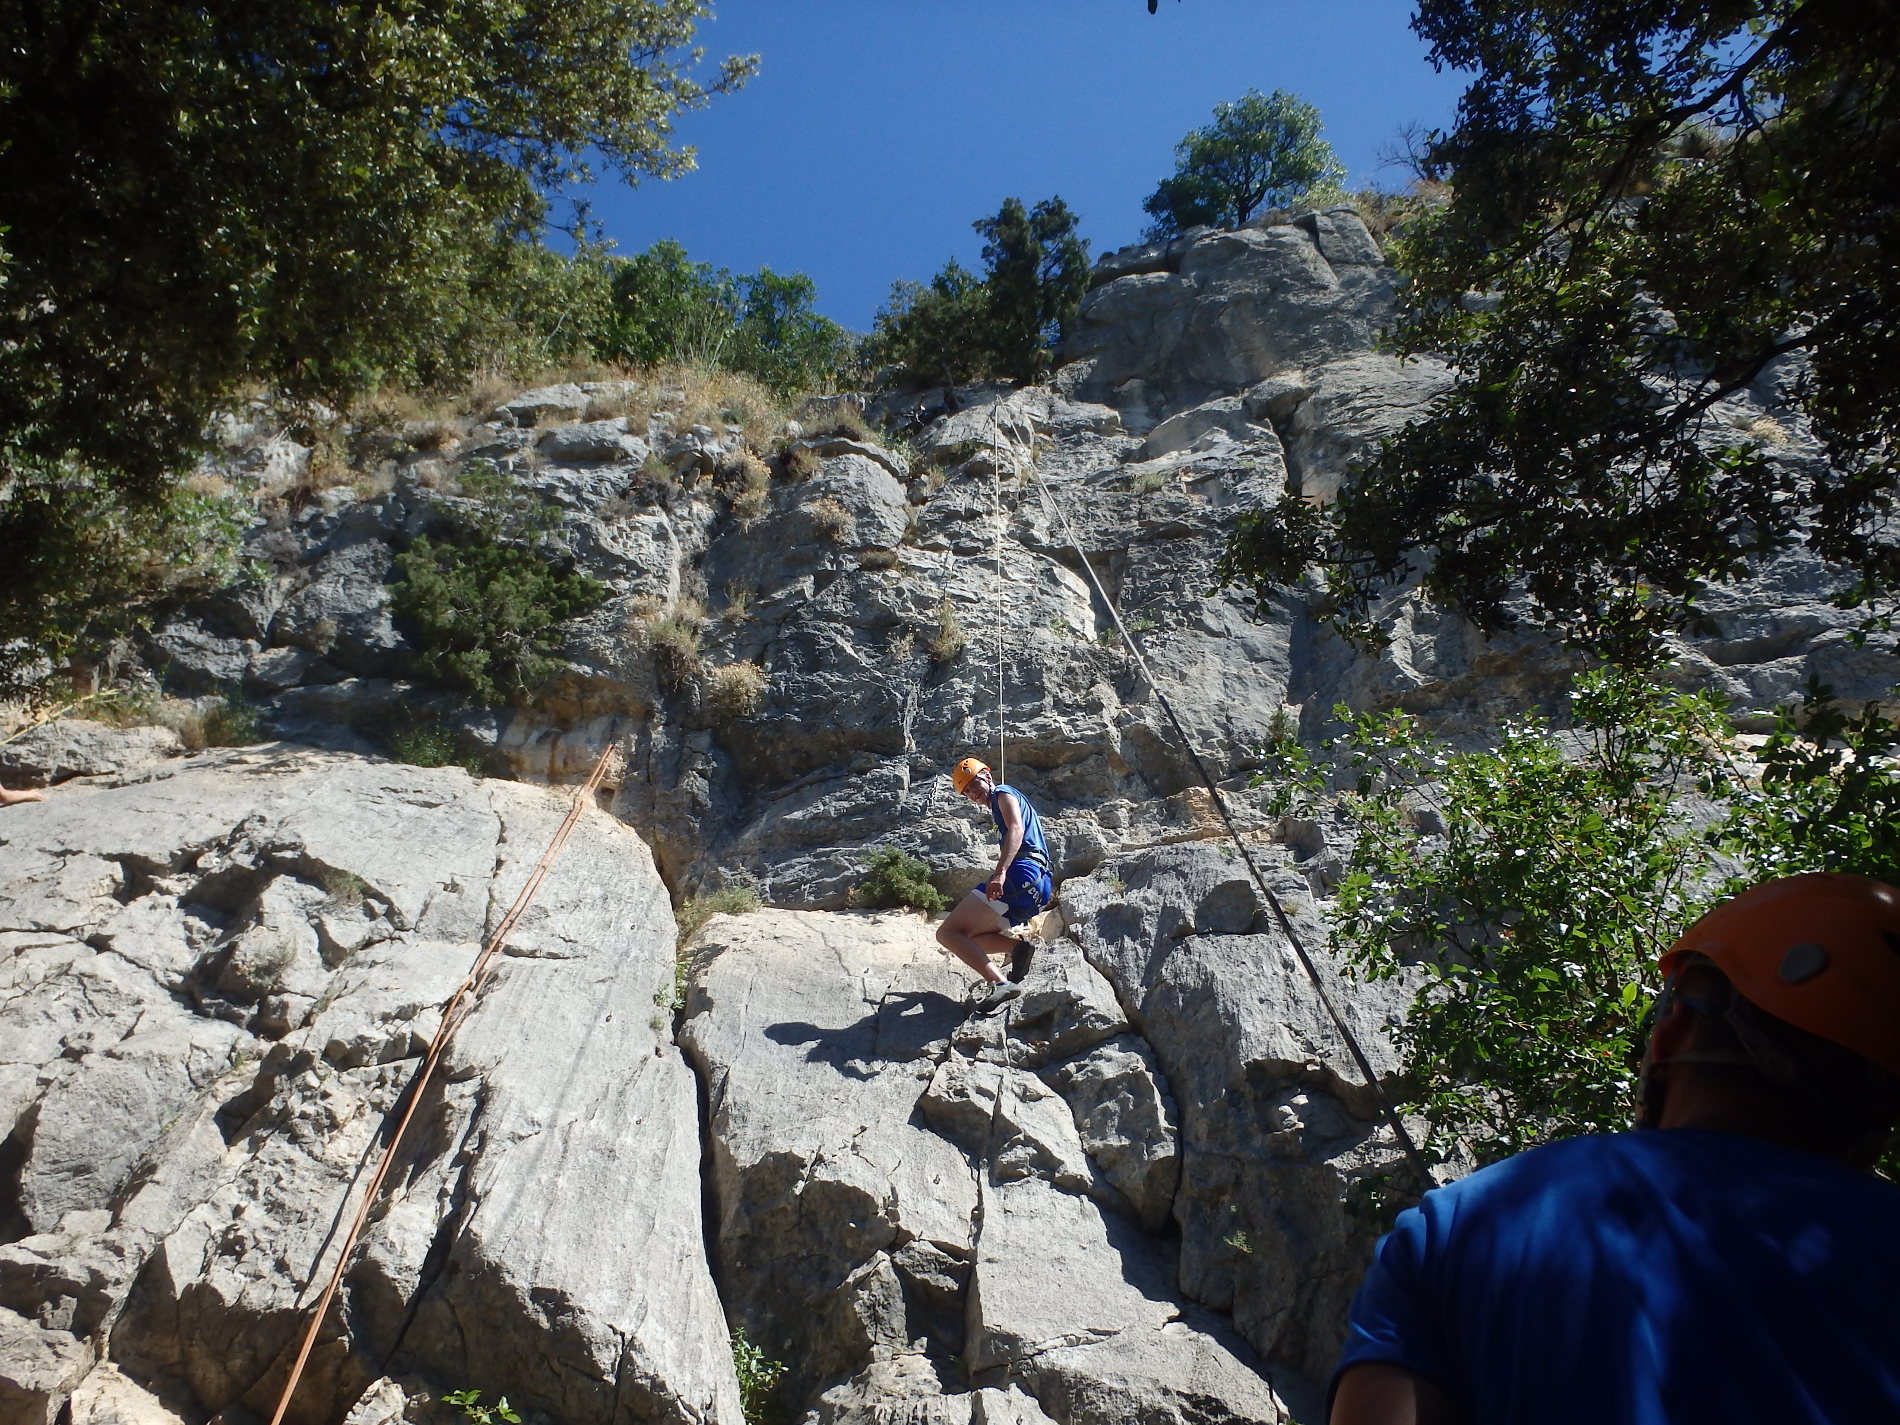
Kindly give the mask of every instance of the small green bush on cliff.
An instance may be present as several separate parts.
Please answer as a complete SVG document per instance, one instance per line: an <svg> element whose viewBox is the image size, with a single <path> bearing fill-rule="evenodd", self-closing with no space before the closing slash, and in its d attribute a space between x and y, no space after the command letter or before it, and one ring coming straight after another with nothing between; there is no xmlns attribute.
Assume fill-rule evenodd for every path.
<svg viewBox="0 0 1900 1425"><path fill-rule="evenodd" d="M583 572L551 541L553 514L492 470L465 477L464 488L473 497L453 504L437 503L437 531L419 538L395 560L402 579L391 595L392 610L414 627L422 647L415 670L446 685L463 689L476 701L491 704L525 699L555 671L560 623L597 607L605 595L604 586Z"/></svg>
<svg viewBox="0 0 1900 1425"><path fill-rule="evenodd" d="M731 1345L733 1360L740 1387L742 1408L746 1425L768 1425L781 1413L774 1408L773 1392L785 1373L784 1365L765 1356L762 1350L748 1339L742 1328L732 1332Z"/></svg>
<svg viewBox="0 0 1900 1425"><path fill-rule="evenodd" d="M929 867L923 862L894 847L881 847L873 854L866 867L866 873L850 894L852 905L866 909L911 908L933 917L946 907L948 898L929 881Z"/></svg>

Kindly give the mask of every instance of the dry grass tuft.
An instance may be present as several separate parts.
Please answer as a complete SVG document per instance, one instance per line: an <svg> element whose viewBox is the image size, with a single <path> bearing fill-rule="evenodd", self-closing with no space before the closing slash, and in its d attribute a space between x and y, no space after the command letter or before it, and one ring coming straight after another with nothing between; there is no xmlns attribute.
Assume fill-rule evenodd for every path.
<svg viewBox="0 0 1900 1425"><path fill-rule="evenodd" d="M706 618L705 605L694 597L681 597L669 611L663 601L653 596L642 596L632 602L623 626L627 634L638 641L651 654L661 685L675 692L683 688L700 674L703 662L700 645L700 629Z"/></svg>
<svg viewBox="0 0 1900 1425"><path fill-rule="evenodd" d="M959 655L966 646L967 640L951 600L946 597L940 602L937 613L938 621L937 630L927 639L926 648L933 660L939 663L949 662Z"/></svg>
<svg viewBox="0 0 1900 1425"><path fill-rule="evenodd" d="M653 656L656 672L662 685L676 692L688 685L700 672L702 659L697 625L672 614L653 620L646 628L647 647Z"/></svg>
<svg viewBox="0 0 1900 1425"><path fill-rule="evenodd" d="M847 399L833 397L807 402L799 411L797 416L805 438L819 439L838 437L874 443L877 439L858 407Z"/></svg>
<svg viewBox="0 0 1900 1425"><path fill-rule="evenodd" d="M741 527L749 527L762 517L768 507L771 471L764 461L749 449L723 462L715 481L726 494L730 509Z"/></svg>
<svg viewBox="0 0 1900 1425"><path fill-rule="evenodd" d="M846 543L854 529L855 521L849 510L838 500L828 495L811 502L806 508L815 528L819 534L835 543Z"/></svg>
<svg viewBox="0 0 1900 1425"><path fill-rule="evenodd" d="M750 604L757 596L757 589L749 580L735 579L727 584L725 591L725 605L721 616L727 622L736 624L744 621L747 616Z"/></svg>
<svg viewBox="0 0 1900 1425"><path fill-rule="evenodd" d="M714 668L709 676L706 689L708 706L715 716L727 720L753 716L763 704L768 684L768 676L758 664L747 660Z"/></svg>

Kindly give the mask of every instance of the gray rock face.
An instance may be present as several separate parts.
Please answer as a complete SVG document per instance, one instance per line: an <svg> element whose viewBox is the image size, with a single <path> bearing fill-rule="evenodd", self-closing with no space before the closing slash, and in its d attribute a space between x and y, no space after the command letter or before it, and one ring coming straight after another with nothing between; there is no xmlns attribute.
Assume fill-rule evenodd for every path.
<svg viewBox="0 0 1900 1425"><path fill-rule="evenodd" d="M590 464L612 462L639 462L646 457L647 447L644 441L629 433L627 422L624 418L582 422L552 429L541 436L536 448L551 461L570 464Z"/></svg>
<svg viewBox="0 0 1900 1425"><path fill-rule="evenodd" d="M94 777L138 771L183 754L184 747L177 733L166 726L117 727L81 718L62 718L45 723L0 746L0 777L15 786L45 786L77 777Z"/></svg>
<svg viewBox="0 0 1900 1425"><path fill-rule="evenodd" d="M1366 350L1395 312L1392 279L1364 225L1350 210L1341 209L1266 228L1208 233L1157 258L1129 259L1128 272L1095 288L1085 300L1063 354L1064 361L1093 363L1074 389L1086 399L1112 404L1132 423L1155 421L1212 397L1232 395L1270 376Z"/></svg>
<svg viewBox="0 0 1900 1425"><path fill-rule="evenodd" d="M1181 1297L1172 1245L1143 1231L1130 1204L1158 1205L1174 1146L1167 1096L1152 1063L1124 1037L1128 1025L1107 985L1065 941L1044 950L1010 1016L968 1021L958 998L968 975L951 970L915 918L772 911L713 920L694 943L694 976L682 1038L708 1083L720 1259L731 1311L791 1367L789 1398L822 1397L815 1419L988 1419L1006 1385L1035 1398L1011 1418L1069 1421L1280 1421L1285 1413L1247 1346L1214 1316Z"/></svg>
<svg viewBox="0 0 1900 1425"><path fill-rule="evenodd" d="M301 1325L304 1287L332 1265L335 1219L415 1067L442 1005L561 819L563 799L535 789L330 754L263 749L169 761L149 781L115 788L73 783L0 821L0 883L10 888L0 935L0 1106L18 1167L0 1259L0 1358L8 1420L107 1415L109 1391L74 1395L98 1356L188 1410L270 1409ZM350 1354L329 1344L315 1355L292 1419L336 1419L374 1382L373 1360L451 1388L473 1384L564 1420L738 1421L735 1381L699 1219L697 1091L655 1004L670 992L672 919L639 838L590 811L545 886L424 1103L391 1193L343 1293Z"/></svg>
<svg viewBox="0 0 1900 1425"><path fill-rule="evenodd" d="M1383 355L1362 353L1311 368L1299 383L1298 393L1271 388L1268 382L1250 392L1247 401L1276 421L1288 422L1287 458L1299 492L1321 502L1331 502L1350 473L1354 461L1374 452L1379 441L1428 412L1431 402L1446 389L1450 377L1441 363L1423 359L1405 362Z"/></svg>
<svg viewBox="0 0 1900 1425"><path fill-rule="evenodd" d="M1270 933L1245 869L1210 843L1190 843L1155 849L1114 863L1119 890L1102 873L1065 884L1061 895L1070 932L1127 1005L1180 1111L1180 1185L1173 1202L1181 1238L1180 1284L1194 1299L1230 1312L1235 1325L1261 1354L1323 1382L1338 1348L1338 1330L1376 1233L1343 1209L1357 1181L1397 1166L1392 1139L1376 1124L1377 1101L1334 1030L1309 980L1278 933ZM1388 1034L1409 999L1411 986L1349 983L1324 957L1325 930L1294 849L1264 849L1271 883L1310 951L1320 958L1327 988L1379 1072L1396 1069Z"/></svg>

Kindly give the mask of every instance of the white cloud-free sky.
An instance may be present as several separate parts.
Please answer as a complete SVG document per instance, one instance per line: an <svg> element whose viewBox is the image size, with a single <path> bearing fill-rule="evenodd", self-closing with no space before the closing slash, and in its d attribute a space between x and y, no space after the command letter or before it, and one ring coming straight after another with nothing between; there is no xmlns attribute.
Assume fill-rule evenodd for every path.
<svg viewBox="0 0 1900 1425"><path fill-rule="evenodd" d="M672 237L697 260L738 270L806 271L817 283L819 309L851 328L865 330L895 279L925 280L953 255L975 268L981 243L969 225L1013 195L1029 203L1058 194L1076 211L1096 254L1136 240L1147 221L1140 202L1173 167L1172 148L1189 129L1208 122L1214 105L1251 89L1287 89L1319 106L1326 134L1357 185L1399 186L1405 175L1379 164L1402 124L1447 125L1467 76L1434 70L1409 26L1410 0L1165 0L1151 17L1143 0L714 0L716 13L699 34L710 55L758 52L762 69L746 88L680 120L680 139L698 148L699 169L672 183L601 181L589 195L595 218L625 254Z"/></svg>

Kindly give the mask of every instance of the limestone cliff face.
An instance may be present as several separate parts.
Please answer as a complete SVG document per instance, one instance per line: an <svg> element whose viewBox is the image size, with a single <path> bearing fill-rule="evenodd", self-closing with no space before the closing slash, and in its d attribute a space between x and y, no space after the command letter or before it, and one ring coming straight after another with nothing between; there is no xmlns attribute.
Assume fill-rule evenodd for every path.
<svg viewBox="0 0 1900 1425"><path fill-rule="evenodd" d="M142 653L179 690L243 687L277 743L188 757L164 731L59 723L0 749L0 776L61 784L49 801L0 813L0 1422L248 1422L272 1405L306 1304L333 1258L339 1209L456 984L562 814L560 794L610 741L628 750L627 773L590 812L432 1091L292 1417L302 1425L453 1418L439 1395L471 1387L556 1423L741 1420L728 1325L787 1367L777 1406L816 1422L1310 1421L1374 1227L1348 1207L1356 1183L1394 1163L1365 1083L1221 841L1206 794L1080 571L1077 545L1105 580L1304 936L1317 945L1339 855L1326 827L1273 820L1245 777L1277 717L1322 737L1334 704L1399 703L1474 739L1560 686L1566 662L1532 636L1495 643L1403 595L1383 612L1391 644L1362 656L1329 639L1303 589L1260 611L1206 587L1227 520L1288 486L1325 500L1366 445L1427 406L1444 374L1369 349L1395 298L1375 243L1346 211L1106 257L1064 366L1049 387L886 402L876 413L906 441L807 440L813 475L774 483L755 523L736 520L709 478L735 431L596 415L609 387L556 386L515 396L454 449L395 460L387 494L330 491L250 540L265 575L170 614ZM564 672L535 711L468 714L403 681L415 648L387 606L394 557L458 463L491 460L558 511L569 546L611 596L571 631ZM1062 900L1023 998L1005 1019L969 1020L964 985L918 918L843 910L867 854L882 843L920 854L957 895L987 866L991 835L941 775L967 751L998 758L1045 814ZM1885 694L1893 661L1853 646L1799 553L1723 597L1719 635L1682 648L1682 675L1763 707L1818 674L1852 698ZM656 668L643 623L688 598L705 601L704 664L757 663L767 682L754 712L722 711L709 677ZM385 761L378 725L432 704L515 773L515 783ZM745 878L771 908L713 920L674 963L672 900ZM1322 966L1381 1074L1405 987L1348 985ZM239 428L230 465L269 471L305 455ZM670 489L638 474L651 457L677 472ZM947 607L967 640L959 652L940 637Z"/></svg>

